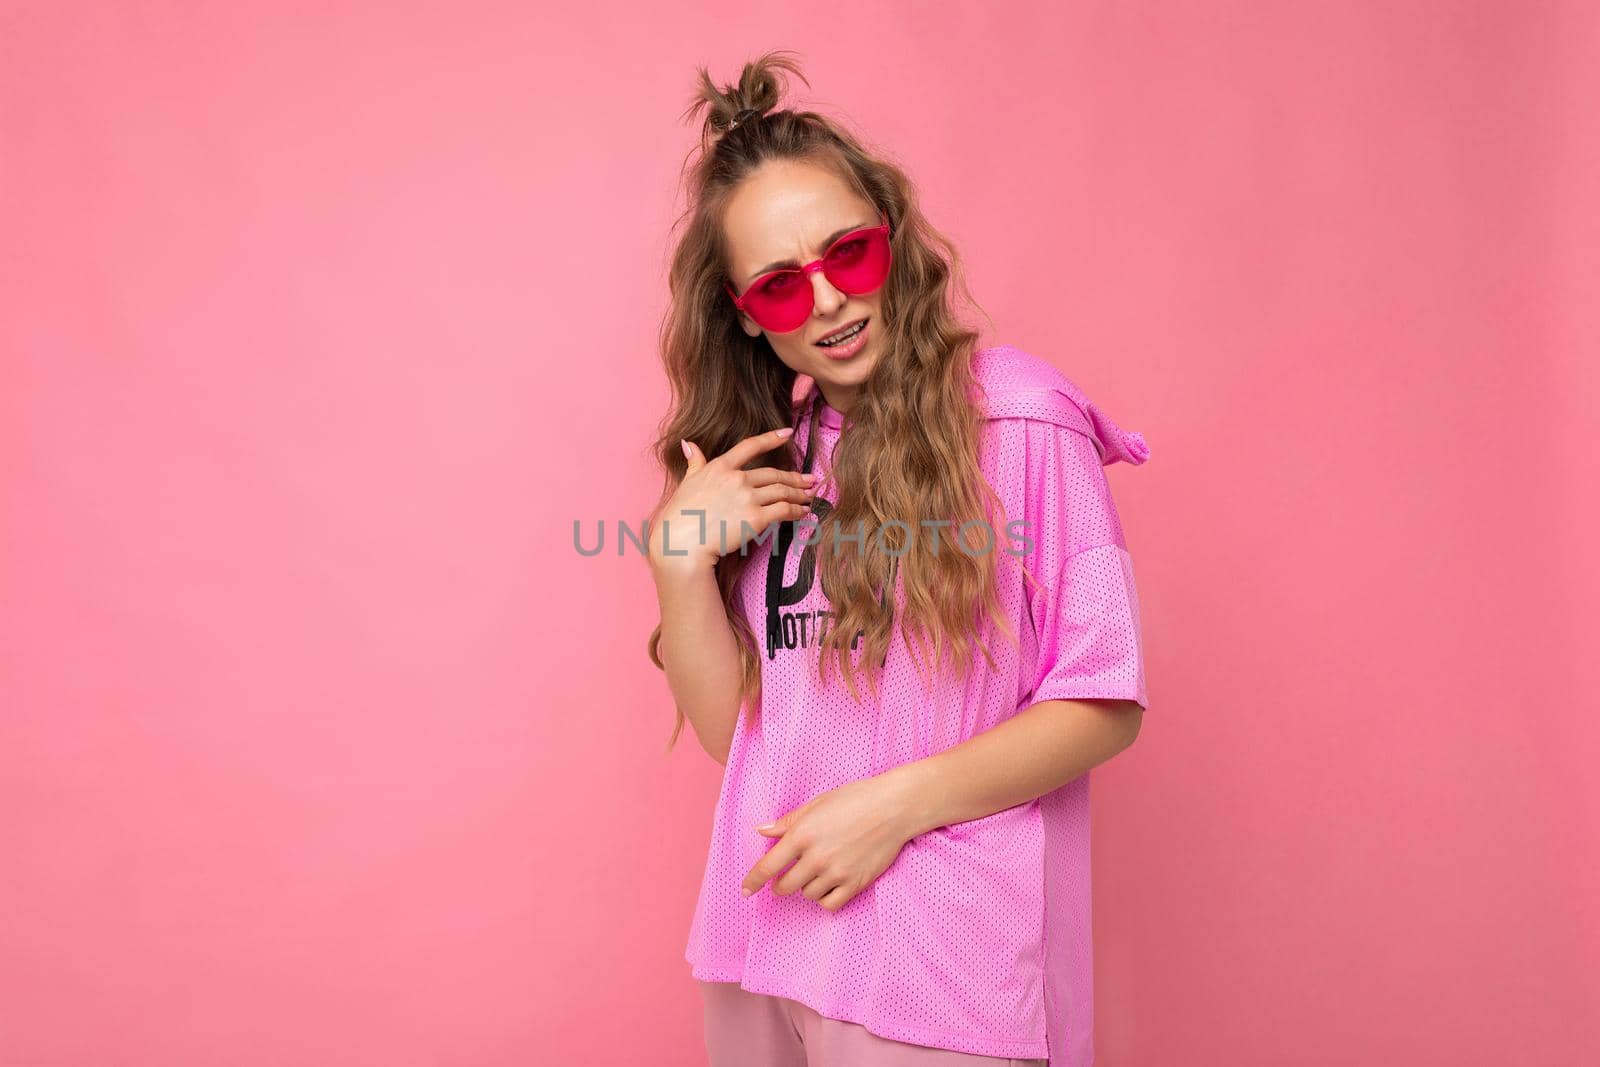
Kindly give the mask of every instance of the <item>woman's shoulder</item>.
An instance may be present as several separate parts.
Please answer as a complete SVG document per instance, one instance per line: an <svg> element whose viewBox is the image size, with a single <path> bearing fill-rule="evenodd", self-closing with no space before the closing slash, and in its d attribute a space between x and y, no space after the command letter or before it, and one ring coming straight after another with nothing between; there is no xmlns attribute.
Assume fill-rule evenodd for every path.
<svg viewBox="0 0 1600 1067"><path fill-rule="evenodd" d="M1149 458L1149 451L1140 433L1123 430L1096 405L1068 375L1038 355L1009 344L999 344L975 350L972 361L973 375L979 391L978 399L987 420L1029 419L1053 423L1091 438L1104 464L1122 461L1138 466Z"/></svg>

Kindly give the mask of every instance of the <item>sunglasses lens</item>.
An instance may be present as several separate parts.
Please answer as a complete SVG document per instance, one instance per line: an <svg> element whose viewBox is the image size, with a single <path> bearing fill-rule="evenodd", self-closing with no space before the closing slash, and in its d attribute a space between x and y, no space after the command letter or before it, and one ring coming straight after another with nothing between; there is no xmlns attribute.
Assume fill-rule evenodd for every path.
<svg viewBox="0 0 1600 1067"><path fill-rule="evenodd" d="M764 328L773 332L788 332L801 327L813 308L813 289L802 272L794 270L777 272L747 292L744 298L746 311Z"/></svg>
<svg viewBox="0 0 1600 1067"><path fill-rule="evenodd" d="M824 262L824 272L831 283L841 291L851 295L862 295L876 290L886 279L890 264L890 247L887 235L880 230L873 230L848 237L832 248Z"/></svg>

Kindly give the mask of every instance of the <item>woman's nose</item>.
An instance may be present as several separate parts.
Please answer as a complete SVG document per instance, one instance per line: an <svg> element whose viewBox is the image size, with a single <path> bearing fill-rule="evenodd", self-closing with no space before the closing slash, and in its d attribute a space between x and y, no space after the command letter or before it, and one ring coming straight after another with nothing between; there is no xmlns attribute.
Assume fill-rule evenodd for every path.
<svg viewBox="0 0 1600 1067"><path fill-rule="evenodd" d="M833 286L826 278L824 272L818 270L811 277L814 294L814 308L820 317L827 317L831 312L849 298Z"/></svg>

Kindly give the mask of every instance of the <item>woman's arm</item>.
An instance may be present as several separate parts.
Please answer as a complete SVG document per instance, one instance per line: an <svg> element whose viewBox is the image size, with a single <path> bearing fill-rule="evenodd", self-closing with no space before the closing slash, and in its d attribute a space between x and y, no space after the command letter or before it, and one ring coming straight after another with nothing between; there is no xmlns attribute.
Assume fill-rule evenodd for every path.
<svg viewBox="0 0 1600 1067"><path fill-rule="evenodd" d="M719 559L765 531L774 522L797 519L808 513L814 494L815 475L768 467L745 470L744 465L778 449L794 433L791 427L782 428L745 438L708 462L694 442L683 441L687 470L672 496L652 518L647 552L660 606L661 626L657 647L674 700L707 752L725 766L741 704L739 644L723 604L714 569Z"/></svg>
<svg viewBox="0 0 1600 1067"><path fill-rule="evenodd" d="M948 824L977 819L1048 793L1104 762L1132 744L1140 729L1143 709L1133 700L1073 700L1043 700L961 743L929 757L894 767L876 776L902 797L901 812L908 838Z"/></svg>
<svg viewBox="0 0 1600 1067"><path fill-rule="evenodd" d="M674 700L691 725L703 748L725 766L740 706L740 666L736 638L726 614L716 580L713 561L697 553L684 556L650 555L660 610L661 628L658 650Z"/></svg>
<svg viewBox="0 0 1600 1067"><path fill-rule="evenodd" d="M828 791L755 830L766 836L780 838L742 879L742 891L749 895L771 880L775 895L801 891L830 911L839 909L888 868L908 840L938 827L976 819L1025 802L1063 785L1127 747L1137 734L1144 710L1134 700L1045 700L949 749Z"/></svg>

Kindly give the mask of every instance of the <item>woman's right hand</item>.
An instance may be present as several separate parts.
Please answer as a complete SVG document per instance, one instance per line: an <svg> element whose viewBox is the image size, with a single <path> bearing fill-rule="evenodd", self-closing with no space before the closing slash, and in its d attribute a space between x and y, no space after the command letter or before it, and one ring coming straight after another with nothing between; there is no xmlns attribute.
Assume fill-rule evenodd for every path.
<svg viewBox="0 0 1600 1067"><path fill-rule="evenodd" d="M714 459L706 460L696 444L684 442L688 470L674 493L663 506L650 533L649 550L653 567L710 565L764 532L772 523L803 518L810 510L817 475L766 467L744 470L744 464L781 446L794 431L787 427L745 438Z"/></svg>

